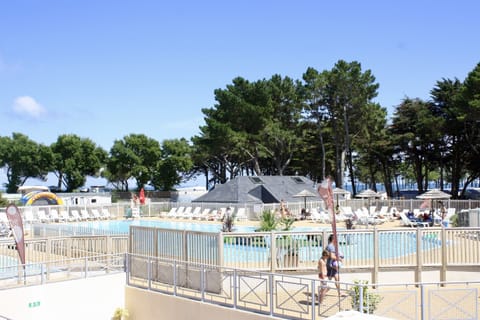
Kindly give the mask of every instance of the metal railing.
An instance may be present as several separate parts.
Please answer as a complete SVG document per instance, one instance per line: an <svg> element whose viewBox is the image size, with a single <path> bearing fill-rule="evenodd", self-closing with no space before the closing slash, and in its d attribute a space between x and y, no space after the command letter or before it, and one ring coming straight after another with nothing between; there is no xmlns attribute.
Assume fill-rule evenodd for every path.
<svg viewBox="0 0 480 320"><path fill-rule="evenodd" d="M128 244L128 235L121 235L117 236L90 236L38 238L25 240L25 253L28 264L43 263L46 261L55 261L56 264L66 264L73 259L80 259L87 258L93 261L98 255L122 255L127 252ZM8 277L5 271L12 268L21 269L21 265L18 260L18 255L14 241L12 238L0 241L0 276ZM47 275L49 269L47 267Z"/></svg>
<svg viewBox="0 0 480 320"><path fill-rule="evenodd" d="M320 319L334 315L339 311L352 310L398 319L478 319L478 290L480 282L407 283L401 286L397 284L370 284L362 282L353 283L341 282L337 291L333 282L328 281L329 290L320 301L320 292L321 284L318 279L284 274L230 268L204 264L198 264L175 260L129 254L127 266L127 284L131 286L217 305L288 319Z"/></svg>
<svg viewBox="0 0 480 320"><path fill-rule="evenodd" d="M49 260L37 263L28 263L24 265L20 264L0 267L0 290L8 289L20 286L26 286L39 285L54 282L71 280L123 272L125 271L125 254L104 254L100 255L93 255L76 258L56 260Z"/></svg>
<svg viewBox="0 0 480 320"><path fill-rule="evenodd" d="M338 290L334 282L326 281L329 289L320 302L320 292L321 284L315 275L310 277L233 268L139 255L126 254L100 255L73 259L42 262L13 267L9 270L2 269L2 273L12 273L6 277L0 278L0 289L8 289L20 286L42 285L48 283L126 272L126 283L130 286L226 307L287 319L323 319L344 310L355 310L395 319L477 319L479 314L478 298L480 281L437 282L439 283L373 284L361 282L338 282Z"/></svg>
<svg viewBox="0 0 480 320"><path fill-rule="evenodd" d="M311 271L316 269L318 260L330 234L330 230L298 232L215 233L181 230L177 230L132 226L131 228L129 253L152 256L158 258L180 259L192 263L203 263L226 267L268 271ZM447 270L460 267L473 269L480 267L480 228L401 228L390 230L381 229L345 230L338 232L339 250L345 257L342 268L344 273L360 269L364 269L372 273L372 281L377 281L380 270L402 270L414 272L415 281L421 281L423 270L427 268L439 271L439 281L445 281Z"/></svg>
<svg viewBox="0 0 480 320"><path fill-rule="evenodd" d="M227 267L275 272L284 271L310 272L316 269L318 259L331 231L326 229L320 231L294 232L215 233L133 226L129 235L69 236L25 239L25 250L28 263L48 261L61 261L104 254L122 254L127 252L161 258L178 259L194 263L203 263ZM402 270L413 272L416 281L422 281L422 272L427 269L439 271L439 281L445 281L447 271L461 268L474 270L480 266L480 228L413 228L342 230L338 232L339 249L345 256L342 269L344 273L363 269L371 273L373 282L377 281L380 270ZM19 263L14 239L10 238L0 241L0 268L15 266Z"/></svg>

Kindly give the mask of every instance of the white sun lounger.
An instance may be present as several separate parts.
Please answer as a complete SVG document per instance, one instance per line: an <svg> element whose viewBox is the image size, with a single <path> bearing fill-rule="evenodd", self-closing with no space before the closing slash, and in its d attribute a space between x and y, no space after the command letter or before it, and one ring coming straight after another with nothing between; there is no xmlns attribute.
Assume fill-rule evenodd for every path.
<svg viewBox="0 0 480 320"><path fill-rule="evenodd" d="M79 213L79 211L75 209L74 209L70 211L72 218L72 219L76 221L80 221L83 220Z"/></svg>
<svg viewBox="0 0 480 320"><path fill-rule="evenodd" d="M102 213L102 217L105 219L109 219L112 218L112 217L109 210L106 208L102 208L101 213Z"/></svg>
<svg viewBox="0 0 480 320"><path fill-rule="evenodd" d="M59 214L60 218L65 221L75 221L75 219L71 216L70 215L67 209L63 208L61 208Z"/></svg>
<svg viewBox="0 0 480 320"><path fill-rule="evenodd" d="M177 209L177 207L172 207L169 211L165 216L165 217L170 218L171 218L175 217Z"/></svg>
<svg viewBox="0 0 480 320"><path fill-rule="evenodd" d="M419 227L421 226L426 227L430 226L428 222L414 221L411 220L406 216L405 211L403 211L399 213L403 223L403 226L415 227Z"/></svg>
<svg viewBox="0 0 480 320"><path fill-rule="evenodd" d="M191 214L191 218L194 219L198 219L200 215L201 209L201 207L195 207Z"/></svg>
<svg viewBox="0 0 480 320"><path fill-rule="evenodd" d="M247 214L246 213L246 209L244 208L238 208L236 215L237 220L240 221L244 221L248 220Z"/></svg>
<svg viewBox="0 0 480 320"><path fill-rule="evenodd" d="M55 222L60 222L61 220L57 209L50 209L49 215L51 220Z"/></svg>
<svg viewBox="0 0 480 320"><path fill-rule="evenodd" d="M177 214L177 218L179 218L190 219L191 217L193 208L190 205L189 207L185 207L187 208L182 212L180 213L182 214Z"/></svg>
<svg viewBox="0 0 480 320"><path fill-rule="evenodd" d="M32 208L27 208L29 209L25 209L23 214L24 216L24 221L27 223L33 223L38 222L38 219L35 218L33 213L31 209Z"/></svg>
<svg viewBox="0 0 480 320"><path fill-rule="evenodd" d="M354 213L352 209L352 207L348 206L342 206L340 207L340 211L345 217L349 218L353 218L354 217Z"/></svg>
<svg viewBox="0 0 480 320"><path fill-rule="evenodd" d="M332 222L329 216L328 213L327 213L323 211L318 211L318 209L314 208L311 211L311 213L310 218L311 218L313 222L328 223Z"/></svg>
<svg viewBox="0 0 480 320"><path fill-rule="evenodd" d="M211 209L209 208L205 208L202 212L197 218L197 219L202 220L208 220L208 218L210 214Z"/></svg>
<svg viewBox="0 0 480 320"><path fill-rule="evenodd" d="M176 218L183 216L183 213L185 209L185 207L181 206L182 207L178 207L175 214L171 217Z"/></svg>
<svg viewBox="0 0 480 320"><path fill-rule="evenodd" d="M91 213L94 219L99 220L103 219L103 218L100 214L98 210L99 209L91 209Z"/></svg>
<svg viewBox="0 0 480 320"><path fill-rule="evenodd" d="M89 214L87 209L81 209L80 211L80 215L82 218L82 220L91 220L92 218L93 217Z"/></svg>
<svg viewBox="0 0 480 320"><path fill-rule="evenodd" d="M38 210L37 214L38 220L40 220L42 222L50 222L52 221L48 215L47 217L45 210Z"/></svg>

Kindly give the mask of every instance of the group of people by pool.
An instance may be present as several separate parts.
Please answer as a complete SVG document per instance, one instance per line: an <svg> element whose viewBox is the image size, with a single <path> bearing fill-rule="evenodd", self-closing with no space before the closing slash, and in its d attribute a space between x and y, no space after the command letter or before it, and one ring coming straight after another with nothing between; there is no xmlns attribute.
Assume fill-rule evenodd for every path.
<svg viewBox="0 0 480 320"><path fill-rule="evenodd" d="M433 224L433 212L430 212L426 211L422 213L421 213L417 216L416 217L413 211L409 211L407 214L407 218L412 221L419 222L419 221Z"/></svg>
<svg viewBox="0 0 480 320"><path fill-rule="evenodd" d="M301 215L296 215L291 212L287 207L284 202L283 198L280 202L280 207L275 210L275 216L278 218L292 218L296 220L306 220L307 218L311 213L306 210L306 208L302 208L300 214Z"/></svg>

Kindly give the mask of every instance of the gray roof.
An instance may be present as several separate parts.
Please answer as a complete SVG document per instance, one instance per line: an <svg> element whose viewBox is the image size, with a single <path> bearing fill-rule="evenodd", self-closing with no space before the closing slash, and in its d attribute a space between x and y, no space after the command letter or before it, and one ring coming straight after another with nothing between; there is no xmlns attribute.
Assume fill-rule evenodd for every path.
<svg viewBox="0 0 480 320"><path fill-rule="evenodd" d="M314 194L314 197L309 197L307 201L321 200L316 190L315 182L305 177L299 176L239 176L225 183L217 186L206 194L191 201L194 202L234 203L278 203L282 200L289 202L295 202L304 201L303 197L293 197L305 190L309 191Z"/></svg>

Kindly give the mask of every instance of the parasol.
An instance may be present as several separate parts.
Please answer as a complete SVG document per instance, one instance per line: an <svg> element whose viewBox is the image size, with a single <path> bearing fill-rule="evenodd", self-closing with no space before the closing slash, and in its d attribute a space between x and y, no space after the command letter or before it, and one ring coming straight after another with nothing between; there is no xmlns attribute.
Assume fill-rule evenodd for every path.
<svg viewBox="0 0 480 320"><path fill-rule="evenodd" d="M448 199L452 196L451 195L440 190L436 189L432 189L422 194L417 196L418 199L430 199L435 200L444 199Z"/></svg>
<svg viewBox="0 0 480 320"><path fill-rule="evenodd" d="M376 192L370 189L366 189L357 194L356 197L360 198L364 198L368 199L368 206L370 206L370 199L372 198L376 198L381 196Z"/></svg>
<svg viewBox="0 0 480 320"><path fill-rule="evenodd" d="M304 200L304 207L306 210L306 199L309 198L316 198L317 196L317 195L308 190L305 189L292 196L293 197L302 198L303 196Z"/></svg>
<svg viewBox="0 0 480 320"><path fill-rule="evenodd" d="M338 208L339 204L339 197L340 195L345 196L345 195L350 193L350 192L344 189L336 187L336 188L333 189L333 194L336 198L336 205Z"/></svg>
<svg viewBox="0 0 480 320"><path fill-rule="evenodd" d="M418 199L430 199L432 204L431 209L433 209L433 201L436 200L448 199L451 198L451 194L446 193L438 189L432 189L422 194L417 196Z"/></svg>
<svg viewBox="0 0 480 320"><path fill-rule="evenodd" d="M376 192L370 189L366 189L357 194L356 197L363 198L371 198L380 197L380 195Z"/></svg>

